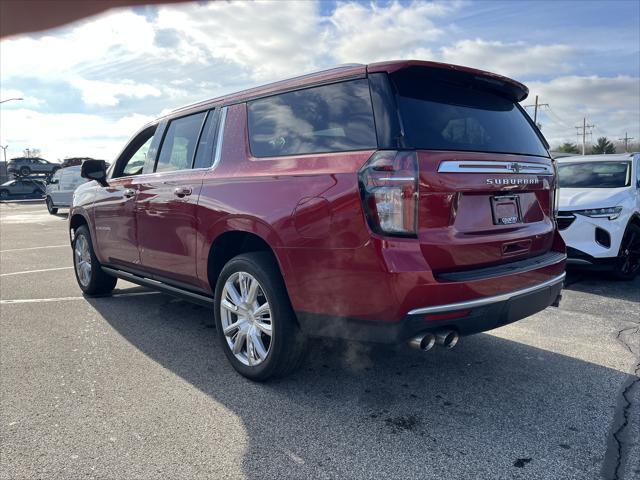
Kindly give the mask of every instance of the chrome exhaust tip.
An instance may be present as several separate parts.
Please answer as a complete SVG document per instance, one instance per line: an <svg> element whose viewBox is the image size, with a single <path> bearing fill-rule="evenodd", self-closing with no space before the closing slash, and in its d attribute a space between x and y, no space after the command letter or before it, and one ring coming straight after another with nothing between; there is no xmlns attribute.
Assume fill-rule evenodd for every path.
<svg viewBox="0 0 640 480"><path fill-rule="evenodd" d="M459 335L456 331L452 330L442 330L435 333L435 343L438 345L448 349L455 347L459 339Z"/></svg>
<svg viewBox="0 0 640 480"><path fill-rule="evenodd" d="M412 338L408 343L413 348L423 351L427 351L431 349L435 345L436 339L434 335L430 333L422 334Z"/></svg>

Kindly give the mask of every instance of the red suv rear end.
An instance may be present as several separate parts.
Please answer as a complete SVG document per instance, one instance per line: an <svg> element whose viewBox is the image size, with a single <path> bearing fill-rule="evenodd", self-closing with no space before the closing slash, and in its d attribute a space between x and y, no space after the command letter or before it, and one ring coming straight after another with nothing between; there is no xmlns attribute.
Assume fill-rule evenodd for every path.
<svg viewBox="0 0 640 480"><path fill-rule="evenodd" d="M96 180L77 190L70 218L72 233L79 284L86 293L103 293L113 288L117 276L213 306L222 347L235 368L250 378L263 379L290 371L302 357L308 335L390 343L406 342L425 351L435 344L452 347L460 336L484 331L524 318L553 304L559 296L564 276L565 248L554 224L555 169L542 136L518 104L528 94L526 87L510 79L480 71L436 63L410 61L343 67L235 94L182 109L145 127L127 146L108 173L89 161L82 166L85 175Z"/></svg>

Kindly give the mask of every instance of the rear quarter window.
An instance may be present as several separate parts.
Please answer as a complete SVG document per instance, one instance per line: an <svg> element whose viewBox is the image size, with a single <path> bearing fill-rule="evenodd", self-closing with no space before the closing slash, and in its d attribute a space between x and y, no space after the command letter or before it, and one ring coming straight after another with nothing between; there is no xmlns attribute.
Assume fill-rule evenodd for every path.
<svg viewBox="0 0 640 480"><path fill-rule="evenodd" d="M276 95L248 102L248 118L249 138L252 154L256 157L266 157L373 149L377 147L377 143L368 80L361 79L310 88Z"/></svg>

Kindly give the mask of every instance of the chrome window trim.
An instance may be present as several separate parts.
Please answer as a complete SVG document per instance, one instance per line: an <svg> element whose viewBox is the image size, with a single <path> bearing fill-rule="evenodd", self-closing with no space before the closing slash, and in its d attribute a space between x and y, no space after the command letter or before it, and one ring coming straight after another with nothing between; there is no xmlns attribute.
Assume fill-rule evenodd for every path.
<svg viewBox="0 0 640 480"><path fill-rule="evenodd" d="M549 165L534 163L515 161L511 162L499 161L494 161L460 160L462 161L443 161L438 168L438 173L494 173L513 174L553 175L553 167ZM512 168L515 163L518 167L518 171Z"/></svg>
<svg viewBox="0 0 640 480"><path fill-rule="evenodd" d="M220 162L222 150L224 133L226 118L228 107L224 105L221 109L216 140L214 159L213 163L209 169L214 170Z"/></svg>
<svg viewBox="0 0 640 480"><path fill-rule="evenodd" d="M464 302L426 307L410 310L407 315L417 315L438 313L475 308L508 300L517 296L534 292L564 281L566 274L562 274L549 280L537 285L523 289L495 296L478 299Z"/></svg>

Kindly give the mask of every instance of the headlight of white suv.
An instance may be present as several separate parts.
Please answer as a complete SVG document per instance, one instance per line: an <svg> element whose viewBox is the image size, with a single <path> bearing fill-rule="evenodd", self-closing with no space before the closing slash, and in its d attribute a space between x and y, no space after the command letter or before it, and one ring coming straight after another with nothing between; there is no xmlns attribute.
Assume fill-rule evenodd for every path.
<svg viewBox="0 0 640 480"><path fill-rule="evenodd" d="M604 208L591 209L579 210L572 212L574 213L594 218L608 218L609 220L613 220L619 217L619 216L622 211L623 207L619 206L614 207Z"/></svg>

